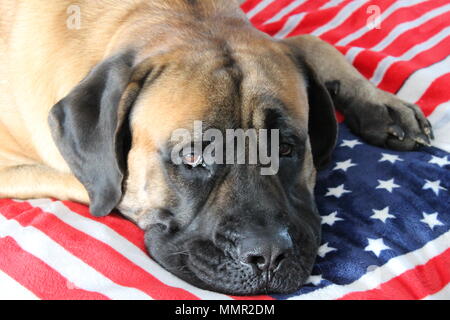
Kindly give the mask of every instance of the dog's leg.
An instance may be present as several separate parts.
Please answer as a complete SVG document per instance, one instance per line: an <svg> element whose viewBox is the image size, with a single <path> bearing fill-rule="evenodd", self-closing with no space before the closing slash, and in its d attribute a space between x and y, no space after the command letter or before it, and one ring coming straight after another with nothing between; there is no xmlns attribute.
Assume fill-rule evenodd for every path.
<svg viewBox="0 0 450 320"><path fill-rule="evenodd" d="M313 68L319 78L329 91L337 108L343 113L350 128L368 142L380 146L400 150L411 150L421 145L429 145L433 135L431 125L417 106L403 101L394 95L378 89L358 72L345 58L340 52L327 43L314 36L305 35L284 40L291 47Z"/></svg>
<svg viewBox="0 0 450 320"><path fill-rule="evenodd" d="M52 197L61 200L71 200L87 204L89 200L87 193L82 185L72 174L60 173L48 167L40 165L24 165L20 166L8 167L0 169L0 198L28 199L35 198L45 198Z"/></svg>

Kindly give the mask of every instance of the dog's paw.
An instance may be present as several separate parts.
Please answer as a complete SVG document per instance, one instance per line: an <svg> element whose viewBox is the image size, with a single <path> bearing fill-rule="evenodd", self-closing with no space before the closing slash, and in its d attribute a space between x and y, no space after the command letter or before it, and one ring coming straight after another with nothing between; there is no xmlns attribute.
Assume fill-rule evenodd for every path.
<svg viewBox="0 0 450 320"><path fill-rule="evenodd" d="M359 135L369 143L382 147L403 151L409 151L414 150L422 146L431 146L431 141L434 137L431 125L418 106L403 101L392 95L383 93L381 102L375 104L361 102L357 103L353 103L351 107L346 110L345 114L347 123L352 130Z"/></svg>

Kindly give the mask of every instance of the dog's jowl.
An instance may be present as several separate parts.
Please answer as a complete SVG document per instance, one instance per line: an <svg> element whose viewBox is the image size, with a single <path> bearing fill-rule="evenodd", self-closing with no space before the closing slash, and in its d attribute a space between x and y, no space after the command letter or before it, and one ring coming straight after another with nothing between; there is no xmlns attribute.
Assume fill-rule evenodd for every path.
<svg viewBox="0 0 450 320"><path fill-rule="evenodd" d="M77 1L78 10L68 10L73 4L71 0L40 1L2 0L0 6L0 63L0 77L7 83L0 92L0 196L21 199L48 197L88 204L93 215L104 216L116 209L145 230L145 240L150 256L170 272L199 287L230 294L288 293L298 290L310 275L320 241L320 220L313 194L316 170L327 164L334 148L337 134L335 108L342 111L350 128L368 142L379 146L408 151L430 143L432 129L418 108L374 87L366 80L331 46L315 37L306 35L283 40L275 40L253 28L239 8L237 0L165 0ZM173 141L172 136L180 129L191 138ZM201 130L195 130L195 122L202 122ZM217 161L221 152L225 161Z"/></svg>

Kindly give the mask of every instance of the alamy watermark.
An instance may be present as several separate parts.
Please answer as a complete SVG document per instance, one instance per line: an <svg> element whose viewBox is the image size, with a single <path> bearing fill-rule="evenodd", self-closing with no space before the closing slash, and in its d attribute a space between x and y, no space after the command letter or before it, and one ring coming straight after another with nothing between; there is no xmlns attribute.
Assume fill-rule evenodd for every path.
<svg viewBox="0 0 450 320"><path fill-rule="evenodd" d="M171 143L174 145L171 152L171 161L176 165L187 165L194 168L201 166L205 167L215 164L221 164L256 165L260 166L260 175L274 175L278 173L280 160L280 133L278 129L227 129L224 134L221 130L215 129L208 129L203 131L203 121L195 121L193 132L187 129L178 129L172 132Z"/></svg>
<svg viewBox="0 0 450 320"><path fill-rule="evenodd" d="M77 30L81 29L81 22L82 24L81 17L81 9L79 5L75 4L73 4L68 7L66 12L68 16L66 20L66 25L68 29L73 30Z"/></svg>
<svg viewBox="0 0 450 320"><path fill-rule="evenodd" d="M370 16L367 21L367 27L369 30L380 29L381 29L381 8L377 5L371 5L367 7L367 13L371 15Z"/></svg>

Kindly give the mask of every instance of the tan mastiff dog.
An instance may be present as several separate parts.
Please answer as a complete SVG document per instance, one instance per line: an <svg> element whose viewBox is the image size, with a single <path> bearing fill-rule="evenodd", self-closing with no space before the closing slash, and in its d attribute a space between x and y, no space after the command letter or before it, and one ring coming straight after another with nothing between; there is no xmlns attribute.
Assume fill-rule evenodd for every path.
<svg viewBox="0 0 450 320"><path fill-rule="evenodd" d="M329 158L335 144L337 127L334 106L343 112L350 128L369 143L401 150L411 150L420 145L428 145L432 136L431 127L418 108L376 88L367 81L331 46L312 36L301 36L283 40L275 40L253 28L240 9L237 0L76 0L1 0L0 5L0 196L21 199L51 197L89 204L93 215L104 216L115 208L146 231L146 242L150 255L164 267L181 278L200 287L231 294L288 293L299 289L310 274L320 241L320 221L313 195L316 169ZM279 170L274 175L261 175L258 165L205 163L200 153L179 154L183 162L175 164L170 156L173 149L172 133L177 129L193 130L195 120L203 121L204 128L227 129L262 129L279 130Z"/></svg>

